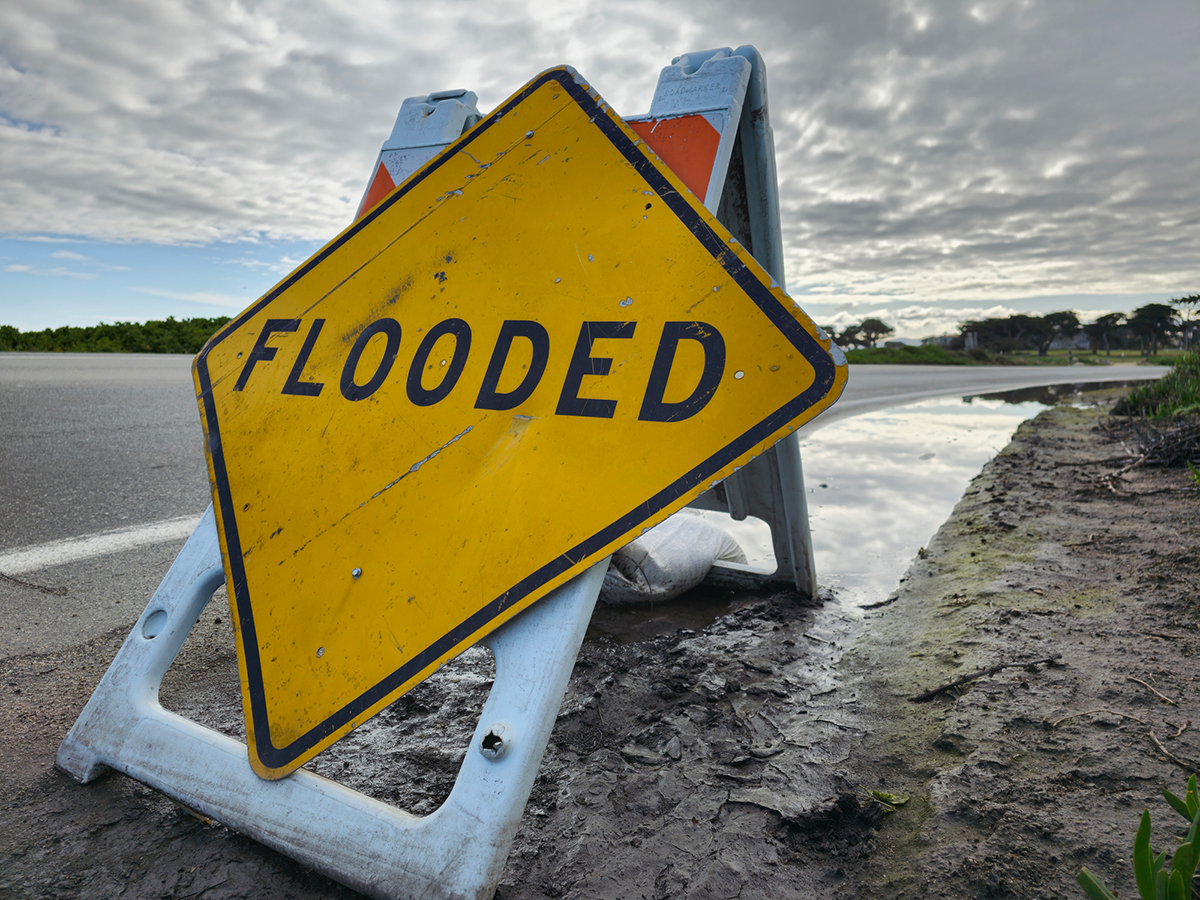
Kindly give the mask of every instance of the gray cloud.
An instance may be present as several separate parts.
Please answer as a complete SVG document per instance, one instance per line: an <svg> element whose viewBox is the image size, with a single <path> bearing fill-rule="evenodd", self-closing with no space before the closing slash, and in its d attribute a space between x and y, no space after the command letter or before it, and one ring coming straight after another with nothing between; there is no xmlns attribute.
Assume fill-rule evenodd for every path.
<svg viewBox="0 0 1200 900"><path fill-rule="evenodd" d="M844 59L820 50L810 63L772 72L772 96L789 95L785 110L774 109L792 282L824 281L843 291L884 291L899 296L1015 297L1032 293L1178 290L1197 274L1200 157L1194 151L1200 127L1188 95L1200 72L1193 46L1200 26L1200 9L1185 4L999 3L984 4L910 4L911 15L880 16L881 30L842 20L829 27L823 46L844 50Z"/></svg>
<svg viewBox="0 0 1200 900"><path fill-rule="evenodd" d="M449 87L474 88L489 109L543 68L563 62L575 65L623 113L645 112L658 69L678 53L703 47L754 42L767 58L791 288L832 301L883 297L916 308L948 297L993 304L1031 295L1194 291L1200 270L1200 125L1193 92L1200 79L1200 5L1182 0L996 0L992 2L718 3L713 0L557 4L249 2L15 0L0 8L0 227L9 235L181 243L273 237L330 238L350 221L371 163L403 97Z"/></svg>

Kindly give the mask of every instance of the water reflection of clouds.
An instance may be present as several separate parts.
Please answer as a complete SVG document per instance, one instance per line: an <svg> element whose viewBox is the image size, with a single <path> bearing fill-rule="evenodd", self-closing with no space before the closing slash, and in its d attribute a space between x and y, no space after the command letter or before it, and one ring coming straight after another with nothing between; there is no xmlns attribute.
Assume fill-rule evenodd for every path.
<svg viewBox="0 0 1200 900"><path fill-rule="evenodd" d="M801 443L818 580L836 589L845 606L879 601L893 588L907 566L945 520L971 480L1006 443L1019 424L1045 407L1037 402L1007 403L999 400L943 398L856 416L824 427Z"/></svg>

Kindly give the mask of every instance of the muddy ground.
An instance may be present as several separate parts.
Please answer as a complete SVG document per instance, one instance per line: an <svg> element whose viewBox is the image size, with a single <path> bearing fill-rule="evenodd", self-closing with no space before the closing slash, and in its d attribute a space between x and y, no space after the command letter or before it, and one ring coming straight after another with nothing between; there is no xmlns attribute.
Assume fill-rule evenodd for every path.
<svg viewBox="0 0 1200 900"><path fill-rule="evenodd" d="M1129 863L1132 836L1143 806L1156 816L1156 844L1168 849L1181 822L1157 796L1164 784L1178 790L1200 753L1200 633L1200 497L1181 471L1134 470L1116 494L1100 480L1121 450L1095 429L1103 409L1058 407L1026 425L978 478L896 591L860 616L831 601L811 606L790 594L691 597L690 628L680 628L680 604L638 616L602 611L584 646L498 892L500 898L888 898L1081 897L1073 876L1085 864L1126 897L1134 896ZM116 774L84 787L52 768L54 751L124 636L123 629L67 653L0 659L0 784L0 897L157 898L352 897L353 893L226 829L199 821L160 795ZM315 770L417 813L430 812L446 796L490 684L491 658L476 648L311 764ZM164 704L235 735L241 727L232 634L222 596L205 613L163 687ZM1008 667L919 704L909 698L979 669ZM907 804L890 809L869 792L908 796Z"/></svg>

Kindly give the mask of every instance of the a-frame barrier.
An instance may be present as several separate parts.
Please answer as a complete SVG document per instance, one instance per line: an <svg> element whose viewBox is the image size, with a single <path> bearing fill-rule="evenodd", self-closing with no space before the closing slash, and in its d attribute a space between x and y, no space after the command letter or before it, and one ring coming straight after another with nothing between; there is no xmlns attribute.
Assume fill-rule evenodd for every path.
<svg viewBox="0 0 1200 900"><path fill-rule="evenodd" d="M782 287L786 285L773 137L770 125L765 64L754 46L692 52L676 58L661 71L649 113L625 120L704 203ZM792 434L693 503L693 507L728 513L736 521L752 515L769 524L777 568L769 574L732 563L718 562L709 573L708 582L748 588L791 583L804 597L816 597L817 586L798 436ZM475 93L457 89L405 100L390 138L383 145L357 214L361 217L390 191L480 119Z"/></svg>
<svg viewBox="0 0 1200 900"><path fill-rule="evenodd" d="M375 898L490 899L499 880L607 568L606 558L483 639L495 658L496 678L450 796L436 812L419 818L303 769L275 782L261 779L251 769L245 744L163 709L157 698L161 681L224 575L214 515L211 507L186 543L58 751L56 765L86 784L110 767L362 893ZM682 148L688 187L704 186L704 200L781 284L783 280L778 210L762 60L752 47L685 55L664 70L650 115L630 122L667 161ZM803 593L815 591L796 438L792 436L705 496L698 505L762 517L772 526L779 568L772 578L793 581ZM478 117L473 93L454 91L406 100L373 172L360 214L470 127ZM686 118L698 115L718 138L699 129L704 154L697 154ZM731 568L719 577L743 583L763 579ZM706 184L703 162L711 156Z"/></svg>
<svg viewBox="0 0 1200 900"><path fill-rule="evenodd" d="M677 58L661 75L649 114L627 120L677 173L780 285L786 287L774 146L769 117L765 64L754 46L694 52ZM791 582L804 597L816 597L817 586L798 436L793 433L692 504L696 507L729 513L737 521L753 515L770 525L777 568L769 575L729 563L716 563L707 580L741 587ZM683 133L705 135L705 125L720 135L705 193L696 190L704 175L693 175L694 185L685 173L703 165L711 138L693 137L689 145L678 137Z"/></svg>
<svg viewBox="0 0 1200 900"><path fill-rule="evenodd" d="M109 768L133 777L189 807L368 896L390 900L492 900L561 702L607 567L606 558L487 636L482 643L493 652L496 669L494 683L449 798L432 815L417 817L301 768L279 781L262 780L251 770L246 744L162 708L157 698L161 681L224 575L214 515L211 506L185 545L59 749L55 764L85 784Z"/></svg>

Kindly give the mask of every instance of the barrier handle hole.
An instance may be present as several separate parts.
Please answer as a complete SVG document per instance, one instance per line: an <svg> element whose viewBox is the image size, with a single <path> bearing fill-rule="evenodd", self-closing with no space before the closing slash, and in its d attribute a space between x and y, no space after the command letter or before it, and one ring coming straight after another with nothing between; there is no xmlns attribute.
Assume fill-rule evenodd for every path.
<svg viewBox="0 0 1200 900"><path fill-rule="evenodd" d="M142 634L147 639L152 639L158 636L165 628L169 618L165 610L158 609L151 612L144 620L142 626Z"/></svg>

